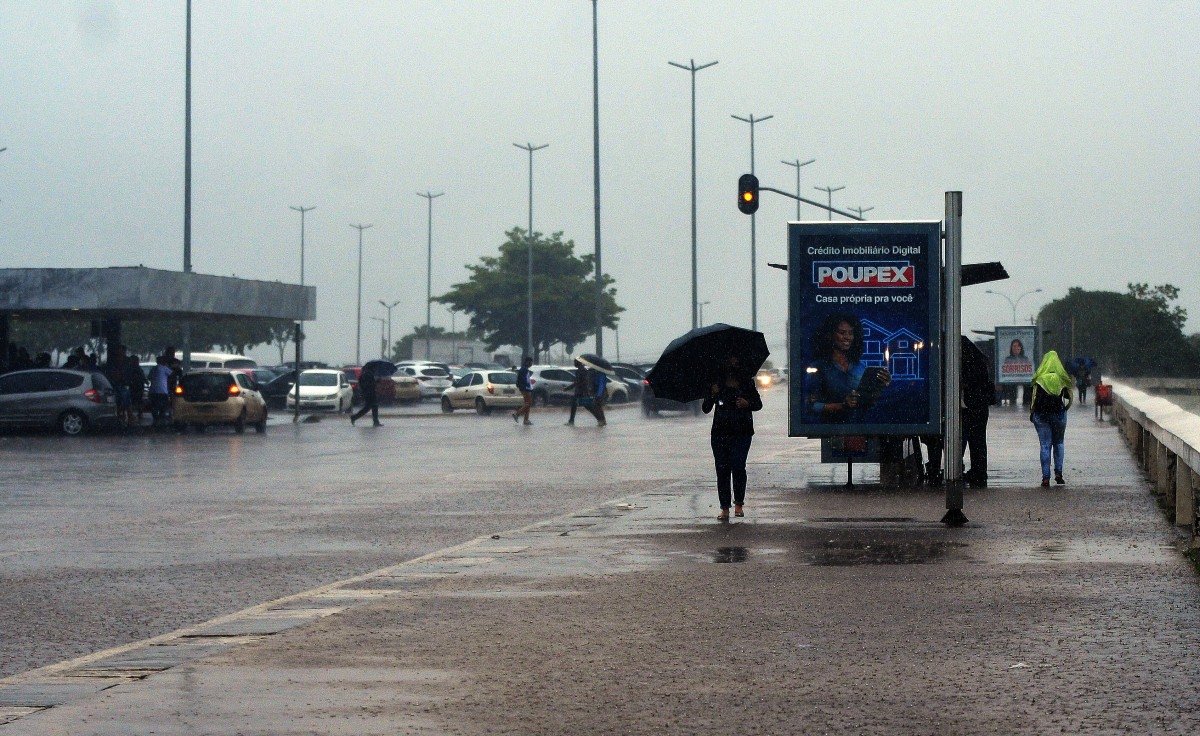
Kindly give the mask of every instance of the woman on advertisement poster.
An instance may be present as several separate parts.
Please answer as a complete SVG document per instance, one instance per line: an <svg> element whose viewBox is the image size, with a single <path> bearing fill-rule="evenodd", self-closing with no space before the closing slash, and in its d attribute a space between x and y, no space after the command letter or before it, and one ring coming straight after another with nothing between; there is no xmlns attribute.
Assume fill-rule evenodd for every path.
<svg viewBox="0 0 1200 736"><path fill-rule="evenodd" d="M1032 362L1030 358L1026 356L1024 345L1020 339L1013 339L1010 344L1009 354L1005 357L1004 362L1006 368L1005 373L1013 372L1024 373L1032 373L1033 369Z"/></svg>
<svg viewBox="0 0 1200 736"><path fill-rule="evenodd" d="M813 338L813 355L817 356L807 368L804 378L807 421L818 423L852 423L875 404L883 390L891 383L891 374L885 367L869 366L862 360L864 341L861 321L852 314L832 314L827 316Z"/></svg>

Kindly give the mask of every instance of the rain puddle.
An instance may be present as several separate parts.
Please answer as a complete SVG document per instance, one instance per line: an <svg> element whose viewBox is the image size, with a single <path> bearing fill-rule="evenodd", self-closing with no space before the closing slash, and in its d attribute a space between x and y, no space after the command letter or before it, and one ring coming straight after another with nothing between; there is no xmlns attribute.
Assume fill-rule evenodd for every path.
<svg viewBox="0 0 1200 736"><path fill-rule="evenodd" d="M723 547L717 549L711 558L714 563L743 563L749 558L749 549L742 547Z"/></svg>
<svg viewBox="0 0 1200 736"><path fill-rule="evenodd" d="M798 550L808 564L823 566L902 565L932 563L967 545L962 543L927 540L895 541L861 540L838 540L830 539L820 546Z"/></svg>

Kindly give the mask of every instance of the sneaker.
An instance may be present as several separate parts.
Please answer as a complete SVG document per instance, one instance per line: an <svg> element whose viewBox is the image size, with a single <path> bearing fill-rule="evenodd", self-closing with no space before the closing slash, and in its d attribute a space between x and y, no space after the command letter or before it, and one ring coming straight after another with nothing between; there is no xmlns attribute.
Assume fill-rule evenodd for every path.
<svg viewBox="0 0 1200 736"><path fill-rule="evenodd" d="M1055 480L1056 484L1061 485L1065 485L1066 482L1061 472L1057 472L1055 475Z"/></svg>
<svg viewBox="0 0 1200 736"><path fill-rule="evenodd" d="M374 421L373 426L378 427L385 426L380 422L375 422Z"/></svg>
<svg viewBox="0 0 1200 736"><path fill-rule="evenodd" d="M1047 477L1042 479L1041 483L1041 487L1044 488L1048 488L1050 485L1050 479Z"/></svg>
<svg viewBox="0 0 1200 736"><path fill-rule="evenodd" d="M527 420L523 422L524 426L532 426L533 423L531 421Z"/></svg>
<svg viewBox="0 0 1200 736"><path fill-rule="evenodd" d="M513 412L512 417L514 423L518 423L518 414Z"/></svg>
<svg viewBox="0 0 1200 736"><path fill-rule="evenodd" d="M352 414L350 417L350 421L352 426L354 426L356 421L356 417Z"/></svg>

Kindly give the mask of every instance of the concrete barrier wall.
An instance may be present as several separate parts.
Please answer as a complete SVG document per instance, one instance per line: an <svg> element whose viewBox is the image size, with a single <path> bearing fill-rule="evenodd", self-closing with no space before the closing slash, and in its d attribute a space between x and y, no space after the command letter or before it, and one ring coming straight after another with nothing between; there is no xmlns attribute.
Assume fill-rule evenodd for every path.
<svg viewBox="0 0 1200 736"><path fill-rule="evenodd" d="M1153 396L1120 382L1113 382L1113 416L1140 465L1147 473L1159 503L1176 524L1187 529L1193 546L1197 546L1199 529L1197 515L1197 497L1200 493L1200 417L1163 398Z"/></svg>

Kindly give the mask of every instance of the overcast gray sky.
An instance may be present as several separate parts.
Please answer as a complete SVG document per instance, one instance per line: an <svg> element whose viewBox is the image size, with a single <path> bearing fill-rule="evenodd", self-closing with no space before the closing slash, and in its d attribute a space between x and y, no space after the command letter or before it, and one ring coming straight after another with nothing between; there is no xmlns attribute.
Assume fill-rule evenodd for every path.
<svg viewBox="0 0 1200 736"><path fill-rule="evenodd" d="M1186 2L804 2L797 0L600 0L601 116L604 266L615 277L622 306L621 358L651 358L689 325L688 75L667 61L721 61L698 76L701 290L706 320L749 325L749 219L735 210L736 177L748 168L748 127L729 114L775 115L757 128L758 173L764 184L791 189L795 174L779 160L815 157L803 185L845 185L835 205L874 207L868 218L941 219L945 189L963 190L965 261L1001 259L1014 278L995 287L1009 293L1045 289L1022 302L1019 319L1073 285L1123 291L1126 281L1174 282L1200 330L1195 197L1200 188L1200 3ZM298 281L298 217L287 205L316 204L308 220L309 281L318 287L318 320L310 331L309 356L338 362L353 359L356 233L349 223L365 222L364 355L377 343L378 299L399 300L397 336L424 319L425 202L414 193L429 188L447 193L434 203L435 294L465 276L463 265L495 250L507 229L526 220L526 158L513 141L551 144L536 155L535 229L564 232L582 250L592 250L591 3L586 0L416 2L195 0L193 10L194 265L198 272ZM0 0L0 148L0 263L0 267L129 265L179 268L182 250L184 2ZM795 204L767 194L759 215L759 324L781 356L786 309L784 276L764 264L786 259L785 226ZM1009 321L1009 304L975 286L964 294L964 330ZM450 326L446 309L434 306L434 324Z"/></svg>

